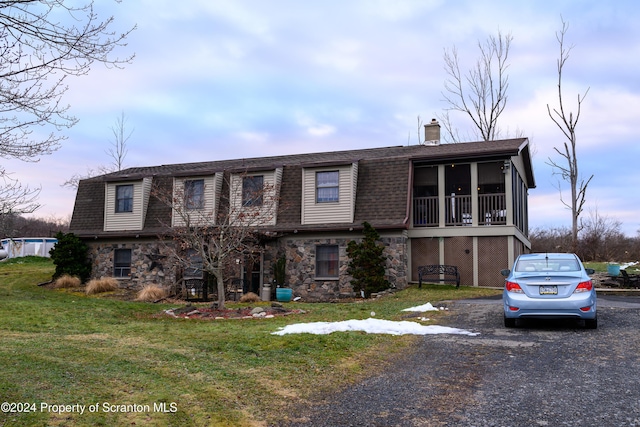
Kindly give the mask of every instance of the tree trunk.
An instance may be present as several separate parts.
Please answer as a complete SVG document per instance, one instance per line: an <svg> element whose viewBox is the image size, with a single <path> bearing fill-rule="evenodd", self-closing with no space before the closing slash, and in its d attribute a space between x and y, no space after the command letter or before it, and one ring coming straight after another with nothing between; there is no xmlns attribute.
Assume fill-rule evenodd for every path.
<svg viewBox="0 0 640 427"><path fill-rule="evenodd" d="M223 279L222 274L217 274L216 277L217 281L218 299L218 308L220 309L224 309L225 307L225 294L224 283Z"/></svg>

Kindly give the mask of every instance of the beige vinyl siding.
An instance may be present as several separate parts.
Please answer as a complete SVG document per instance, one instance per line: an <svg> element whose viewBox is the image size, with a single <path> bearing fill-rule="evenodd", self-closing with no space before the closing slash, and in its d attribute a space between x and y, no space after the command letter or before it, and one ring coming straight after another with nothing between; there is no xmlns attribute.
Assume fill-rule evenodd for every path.
<svg viewBox="0 0 640 427"><path fill-rule="evenodd" d="M142 230L151 187L151 178L145 178L138 181L110 182L106 183L105 188L105 202L104 231ZM133 185L133 197L132 212L115 212L116 187L120 185Z"/></svg>
<svg viewBox="0 0 640 427"><path fill-rule="evenodd" d="M280 192L283 174L283 168L281 167L275 169L274 174L274 183L273 194L275 206L273 208L273 220L271 221L271 225L277 224L277 215L280 197Z"/></svg>
<svg viewBox="0 0 640 427"><path fill-rule="evenodd" d="M217 173L213 175L174 178L173 189L173 200L181 205L177 208L172 209L172 227L178 227L187 225L187 223L201 225L205 223L212 224L216 222L218 200L222 183L222 173ZM184 202L184 189L185 181L199 180L200 179L204 180L204 204L202 209L185 209L182 205Z"/></svg>
<svg viewBox="0 0 640 427"><path fill-rule="evenodd" d="M347 165L342 165L331 167L319 167L303 168L302 175L302 224L347 223L352 223L354 220L358 164L354 163ZM339 175L339 194L337 202L327 202L317 203L316 194L316 172L338 171Z"/></svg>
<svg viewBox="0 0 640 427"><path fill-rule="evenodd" d="M148 177L143 179L142 188L142 204L143 202L142 211L142 226L146 218L149 201L152 185L152 178Z"/></svg>
<svg viewBox="0 0 640 427"><path fill-rule="evenodd" d="M230 192L230 221L240 226L253 226L276 225L277 199L279 184L282 177L282 167L274 170L246 173L236 173L231 175ZM263 192L262 197L263 201L261 206L242 206L242 198L243 178L252 176L263 176ZM244 214L241 218L240 213Z"/></svg>

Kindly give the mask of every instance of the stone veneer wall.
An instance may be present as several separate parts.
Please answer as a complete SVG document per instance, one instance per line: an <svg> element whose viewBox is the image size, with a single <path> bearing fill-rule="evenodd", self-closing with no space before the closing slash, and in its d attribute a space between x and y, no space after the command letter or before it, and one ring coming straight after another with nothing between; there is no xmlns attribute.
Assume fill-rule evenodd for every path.
<svg viewBox="0 0 640 427"><path fill-rule="evenodd" d="M144 241L136 240L137 241L86 242L89 249L88 253L92 266L91 278L113 277L114 261L114 249L132 249L131 274L129 278L118 278L121 287L138 290L149 284L155 284L167 287L174 286L176 274L175 268L167 256L162 253L162 247L157 240Z"/></svg>
<svg viewBox="0 0 640 427"><path fill-rule="evenodd" d="M286 286L292 288L295 296L300 296L306 301L328 301L340 298L350 298L356 296L351 285L351 277L347 273L349 259L346 252L347 244L353 238L310 238L302 236L294 238L285 238L267 244L263 256L263 284L273 283L273 265L278 256L284 253L286 257ZM106 241L101 242L87 241L92 267L92 278L113 277L113 258L115 249L132 249L131 276L127 279L119 279L121 287L138 290L149 284L156 284L167 287L175 285L176 269L162 251L162 246L156 240ZM405 234L399 235L382 235L381 240L385 247L387 278L393 287L403 290L407 285L407 238ZM334 280L315 280L315 251L317 245L339 245L339 277Z"/></svg>
<svg viewBox="0 0 640 427"><path fill-rule="evenodd" d="M326 301L341 298L350 298L356 296L351 285L351 276L347 274L349 259L347 255L347 245L351 238L285 238L280 240L278 252L285 254L287 260L286 271L287 286L293 289L294 296L300 296L306 301ZM381 240L385 247L387 278L393 287L403 290L407 285L407 237L403 235L399 236L382 236ZM315 253L317 245L339 245L339 277L334 280L315 279ZM273 254L273 248L265 253L265 278L272 270L272 261L278 256Z"/></svg>

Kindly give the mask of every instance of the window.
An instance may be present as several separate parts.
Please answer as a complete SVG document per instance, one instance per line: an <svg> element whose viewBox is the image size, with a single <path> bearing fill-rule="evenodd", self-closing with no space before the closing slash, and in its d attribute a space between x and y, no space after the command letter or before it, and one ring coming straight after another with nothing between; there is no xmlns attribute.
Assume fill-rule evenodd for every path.
<svg viewBox="0 0 640 427"><path fill-rule="evenodd" d="M316 172L316 203L335 202L339 202L339 171L328 171L326 172Z"/></svg>
<svg viewBox="0 0 640 427"><path fill-rule="evenodd" d="M254 206L261 206L263 202L263 189L264 177L261 175L257 176L248 176L243 178L242 189L242 202L243 206L251 207Z"/></svg>
<svg viewBox="0 0 640 427"><path fill-rule="evenodd" d="M198 179L196 180L186 180L184 183L185 209L204 209L204 179Z"/></svg>
<svg viewBox="0 0 640 427"><path fill-rule="evenodd" d="M316 277L327 278L338 278L339 274L339 249L337 245L323 245L316 247Z"/></svg>
<svg viewBox="0 0 640 427"><path fill-rule="evenodd" d="M130 276L131 272L131 249L115 249L114 254L114 277L121 278L126 278Z"/></svg>
<svg viewBox="0 0 640 427"><path fill-rule="evenodd" d="M133 211L133 185L116 185L116 198L115 211L116 213L131 212Z"/></svg>
<svg viewBox="0 0 640 427"><path fill-rule="evenodd" d="M187 249L186 257L188 261L188 265L185 269L184 273L184 277L192 277L203 278L203 260L199 252L191 248Z"/></svg>

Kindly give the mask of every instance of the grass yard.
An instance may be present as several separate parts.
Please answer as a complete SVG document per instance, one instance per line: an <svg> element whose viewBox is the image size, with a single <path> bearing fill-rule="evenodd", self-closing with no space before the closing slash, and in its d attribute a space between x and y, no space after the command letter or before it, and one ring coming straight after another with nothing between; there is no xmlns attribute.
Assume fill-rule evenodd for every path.
<svg viewBox="0 0 640 427"><path fill-rule="evenodd" d="M278 327L293 323L368 318L374 310L378 319L401 320L403 308L444 300L501 293L496 290L435 285L409 289L375 301L319 304L288 303L286 307L303 309L306 313L268 319L216 320L175 319L162 314L165 309L176 308L176 304L158 304L123 301L102 296L90 296L64 289L52 290L36 285L50 279L55 268L49 259L26 257L0 262L0 401L15 404L0 411L0 426L104 426L125 425L190 426L263 426L286 417L287 407L313 398L316 394L338 389L375 372L401 353L415 340L424 337L376 335L357 332L325 335L271 335ZM447 312L428 313L436 321ZM239 307L243 304L230 303L229 307Z"/></svg>
<svg viewBox="0 0 640 427"><path fill-rule="evenodd" d="M607 273L607 267L609 263L605 262L585 262L584 265L587 268L591 268L601 273ZM630 274L640 274L640 267L637 263L636 265L632 266L626 268L626 271Z"/></svg>

